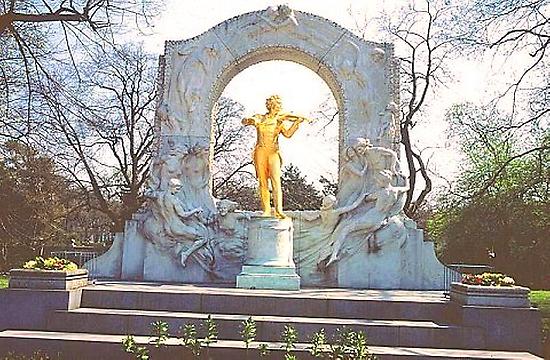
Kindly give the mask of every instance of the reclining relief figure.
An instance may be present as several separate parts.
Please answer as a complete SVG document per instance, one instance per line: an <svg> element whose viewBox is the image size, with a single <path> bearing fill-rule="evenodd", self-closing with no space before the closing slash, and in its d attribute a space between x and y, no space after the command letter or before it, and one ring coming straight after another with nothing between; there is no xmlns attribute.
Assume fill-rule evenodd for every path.
<svg viewBox="0 0 550 360"><path fill-rule="evenodd" d="M149 194L150 211L140 225L140 230L142 234L162 251L169 252L173 257L178 257L181 265L185 267L188 257L192 256L205 270L210 271L212 258L211 251L207 248L208 242L208 230L201 215L202 209L196 208L189 211L185 210L181 201L177 196L182 186L178 179L172 178L169 182L169 188L166 190L154 191Z"/></svg>
<svg viewBox="0 0 550 360"><path fill-rule="evenodd" d="M406 192L408 188L404 177L398 170L399 166L396 153L390 149L372 146L368 139L358 138L353 145L347 148L341 175L342 176L341 187L338 193L339 203L356 205L336 224L328 247L321 252L319 258L319 267L327 267L341 259L344 246L354 240L350 240L354 235L367 242L367 251L378 251L380 245L376 241L376 232L388 226L402 226L401 221L394 221L393 218L401 213ZM358 246L349 246L356 249Z"/></svg>
<svg viewBox="0 0 550 360"><path fill-rule="evenodd" d="M342 223L340 227L333 233L333 240L332 253L326 265L327 267L339 259L340 250L349 234L356 232L361 232L363 236L366 236L368 240L373 236L374 232L381 228L393 214L392 213L400 195L408 190L408 187L395 187L391 185L392 175L390 171L384 170L375 175L375 185L378 189L372 193L365 196L364 200L366 204L371 206L368 210L358 213L356 217L352 217L353 221Z"/></svg>

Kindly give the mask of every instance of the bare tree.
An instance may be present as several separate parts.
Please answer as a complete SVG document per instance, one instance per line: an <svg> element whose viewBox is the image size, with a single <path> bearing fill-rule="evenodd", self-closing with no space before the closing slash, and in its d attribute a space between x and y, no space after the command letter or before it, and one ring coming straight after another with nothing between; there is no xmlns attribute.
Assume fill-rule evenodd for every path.
<svg viewBox="0 0 550 360"><path fill-rule="evenodd" d="M36 87L45 79L49 82L56 81L57 66L61 63L70 63L74 68L79 81L80 80L79 63L84 56L90 55L87 50L92 45L108 48L118 34L128 28L128 22L132 20L131 27L146 25L149 17L156 13L155 0L132 0L128 1L116 0L0 0L0 94L0 137L22 139L40 128L40 122L33 111L33 104Z"/></svg>
<svg viewBox="0 0 550 360"><path fill-rule="evenodd" d="M421 151L415 147L411 131L417 124L425 119L423 111L437 87L442 86L452 78L448 68L448 62L457 51L462 44L459 40L462 36L448 27L458 7L449 5L445 2L426 0L420 3L413 2L399 11L397 16L385 15L382 19L382 28L396 44L396 54L399 59L401 78L401 115L400 119L401 133L401 141L404 148L409 174L409 181L410 189L407 195L404 211L413 218L418 210L426 200L433 187L426 159L421 156ZM419 176L423 181L419 183Z"/></svg>
<svg viewBox="0 0 550 360"><path fill-rule="evenodd" d="M63 26L73 24L84 24L94 31L115 25L121 20L121 15L130 16L139 21L150 14L149 11L153 10L153 2L148 0L73 0L69 1L63 0L0 0L0 34L7 31L20 40L25 40L18 31L18 25L33 23L58 23Z"/></svg>
<svg viewBox="0 0 550 360"><path fill-rule="evenodd" d="M255 186L255 176L253 172L251 156L254 136L251 128L242 125L241 121L244 117L244 107L239 103L232 99L225 97L220 97L216 104L213 113L214 140L213 147L213 157L214 161L213 178L213 193L215 197L222 197L233 198L245 187Z"/></svg>
<svg viewBox="0 0 550 360"><path fill-rule="evenodd" d="M518 96L522 93L543 95L547 101L549 82L547 76L542 76L548 74L548 55L547 50L550 43L550 2L546 0L491 0L489 1L475 1L465 8L462 15L459 19L457 26L463 26L465 35L464 41L479 51L493 51L493 57L503 57L505 61L512 60L510 66L519 70L502 93L501 97L511 93L513 97L512 107L516 108L517 102ZM549 109L547 103L544 109L531 109L542 111L537 116L547 115ZM517 55L523 55L525 61L520 62L514 61ZM540 103L541 98L529 99Z"/></svg>
<svg viewBox="0 0 550 360"><path fill-rule="evenodd" d="M153 124L156 94L155 69L153 58L145 53L139 48L128 46L109 53L101 52L101 56L83 66L86 81L59 89L54 81L50 86L40 89L43 103L44 130L36 139L53 157L66 174L70 177L86 197L88 206L99 210L104 213L112 220L114 231L121 231L125 221L142 205L142 188L148 176L149 164L154 136Z"/></svg>

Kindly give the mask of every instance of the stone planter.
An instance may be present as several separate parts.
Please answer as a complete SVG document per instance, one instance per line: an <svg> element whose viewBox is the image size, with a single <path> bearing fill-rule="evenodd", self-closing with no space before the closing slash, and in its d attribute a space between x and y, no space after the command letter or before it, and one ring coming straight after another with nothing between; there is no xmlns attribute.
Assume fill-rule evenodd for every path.
<svg viewBox="0 0 550 360"><path fill-rule="evenodd" d="M499 307L530 308L530 301L528 297L530 289L526 287L516 286L508 287L490 286L470 285L459 283L451 283L450 300L463 305Z"/></svg>
<svg viewBox="0 0 550 360"><path fill-rule="evenodd" d="M39 289L73 290L88 285L88 270L84 269L80 269L72 271L48 270L20 269L11 269L9 276L9 288Z"/></svg>

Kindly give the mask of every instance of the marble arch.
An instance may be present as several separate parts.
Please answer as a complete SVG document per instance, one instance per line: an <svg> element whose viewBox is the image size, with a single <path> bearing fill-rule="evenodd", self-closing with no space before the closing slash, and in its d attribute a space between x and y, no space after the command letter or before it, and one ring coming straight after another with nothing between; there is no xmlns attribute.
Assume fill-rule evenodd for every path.
<svg viewBox="0 0 550 360"><path fill-rule="evenodd" d="M339 169L348 176L340 176L338 197L328 201L329 206L317 211L291 212L293 227L288 229L294 236L294 248L290 256L303 285L388 289L441 289L444 285L444 266L436 259L432 243L424 241L422 232L402 211L407 185L398 165L397 151L400 138L398 121L399 85L397 65L391 44L366 41L327 19L280 5L234 17L191 39L166 42L164 54L160 57L158 110L156 119L157 149L152 163L146 205L127 222L124 232L117 235L111 249L91 264L97 276L129 280L205 283L234 282L244 264L254 213L238 210L231 201L212 198L210 182L212 127L212 107L229 81L239 72L256 63L272 60L289 60L305 66L317 73L331 89L339 107Z"/></svg>

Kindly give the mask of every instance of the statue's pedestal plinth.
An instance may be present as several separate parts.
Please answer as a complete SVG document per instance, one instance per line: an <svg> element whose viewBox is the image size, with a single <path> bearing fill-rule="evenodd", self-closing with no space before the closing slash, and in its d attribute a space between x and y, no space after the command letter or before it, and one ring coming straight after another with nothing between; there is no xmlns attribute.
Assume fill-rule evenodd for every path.
<svg viewBox="0 0 550 360"><path fill-rule="evenodd" d="M242 268L241 272L237 277L236 285L238 288L257 289L294 290L299 290L300 286L300 278L296 273L293 258L293 227L291 218L280 219L268 217L252 217L249 222L248 233L248 243L247 258Z"/></svg>

